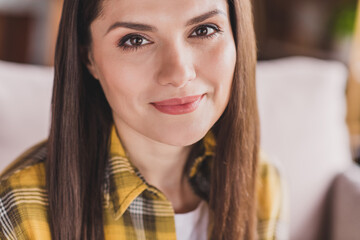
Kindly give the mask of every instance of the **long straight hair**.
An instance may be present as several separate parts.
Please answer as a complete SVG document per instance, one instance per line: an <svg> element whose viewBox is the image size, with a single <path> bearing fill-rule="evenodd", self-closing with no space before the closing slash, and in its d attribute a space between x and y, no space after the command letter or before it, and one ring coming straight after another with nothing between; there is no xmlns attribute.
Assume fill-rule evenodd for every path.
<svg viewBox="0 0 360 240"><path fill-rule="evenodd" d="M91 44L90 23L101 14L102 0L65 0L62 13L56 47L54 85L52 103L52 120L48 146L48 155L46 161L46 178L49 203L49 219L52 239L58 240L69 239L88 239L97 240L104 239L104 233L102 213L103 201L103 188L105 168L108 160L110 129L113 123L110 107L98 81L93 78L86 67L87 50ZM214 214L212 240L254 239L255 227L255 189L257 158L259 137L257 108L255 90L255 77L256 49L250 0L228 0L231 24L237 51L237 58L230 100L225 111L213 128L217 143L215 158L212 167L210 196L209 200L211 209Z"/></svg>

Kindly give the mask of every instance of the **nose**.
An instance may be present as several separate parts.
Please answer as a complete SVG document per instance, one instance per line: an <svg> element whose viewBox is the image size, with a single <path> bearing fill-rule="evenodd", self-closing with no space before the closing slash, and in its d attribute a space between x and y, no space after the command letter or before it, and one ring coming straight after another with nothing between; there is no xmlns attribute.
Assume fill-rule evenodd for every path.
<svg viewBox="0 0 360 240"><path fill-rule="evenodd" d="M192 53L190 48L178 43L171 44L164 46L161 52L161 59L159 69L157 76L158 83L163 86L170 85L179 88L186 86L189 82L196 78L196 72L194 68L193 61Z"/></svg>

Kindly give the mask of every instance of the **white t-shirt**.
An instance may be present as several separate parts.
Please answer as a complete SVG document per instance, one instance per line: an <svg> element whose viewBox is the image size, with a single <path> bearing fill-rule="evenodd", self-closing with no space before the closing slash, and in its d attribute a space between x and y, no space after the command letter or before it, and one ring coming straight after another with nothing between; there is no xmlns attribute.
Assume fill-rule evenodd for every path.
<svg viewBox="0 0 360 240"><path fill-rule="evenodd" d="M175 214L175 224L177 240L207 240L207 232L209 220L209 211L207 203L205 201L201 201L197 208L193 211L181 214Z"/></svg>

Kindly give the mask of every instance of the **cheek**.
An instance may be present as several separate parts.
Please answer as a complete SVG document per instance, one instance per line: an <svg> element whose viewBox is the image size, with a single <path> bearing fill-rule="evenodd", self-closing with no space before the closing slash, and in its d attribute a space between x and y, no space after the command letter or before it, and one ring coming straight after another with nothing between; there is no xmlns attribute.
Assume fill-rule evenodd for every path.
<svg viewBox="0 0 360 240"><path fill-rule="evenodd" d="M236 61L236 50L234 42L231 40L225 40L214 46L211 50L207 52L207 56L203 59L205 59L202 64L203 74L207 77L205 77L214 88L214 95L215 100L227 103L230 92Z"/></svg>
<svg viewBox="0 0 360 240"><path fill-rule="evenodd" d="M143 97L143 93L147 87L147 81L145 81L146 71L142 68L138 67L137 65L125 64L122 61L110 60L105 62L100 66L101 74L100 81L109 102L113 108L118 108L121 103L131 104L134 100L138 99Z"/></svg>
<svg viewBox="0 0 360 240"><path fill-rule="evenodd" d="M149 76L149 68L148 64L144 64L144 61L140 61L136 58L132 58L122 53L120 49L114 49L109 42L98 41L94 41L94 55L97 71L99 74L99 79L106 96L111 105L118 104L119 100L125 101L129 101L135 97L139 97L140 93L144 91L144 89L148 88L149 81L146 81Z"/></svg>

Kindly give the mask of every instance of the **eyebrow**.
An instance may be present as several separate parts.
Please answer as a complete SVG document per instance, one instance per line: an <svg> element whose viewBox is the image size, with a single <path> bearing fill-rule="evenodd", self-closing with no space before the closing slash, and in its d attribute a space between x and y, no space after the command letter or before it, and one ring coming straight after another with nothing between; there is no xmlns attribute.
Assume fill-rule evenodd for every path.
<svg viewBox="0 0 360 240"><path fill-rule="evenodd" d="M216 15L220 15L220 14L225 16L226 18L227 14L225 12L219 9L214 9L214 10L207 12L191 19L186 23L186 26L193 25L197 23L199 23L205 21L207 19L212 17Z"/></svg>
<svg viewBox="0 0 360 240"><path fill-rule="evenodd" d="M130 22L116 22L110 26L106 32L105 35L109 33L111 31L116 28L121 27L127 28L139 31L147 31L154 32L158 29L154 26L149 25L145 24ZM202 22L209 18L210 18L216 15L222 15L227 16L227 14L223 11L219 9L215 9L210 11L193 18L187 21L185 25L186 26L194 25L194 24Z"/></svg>

